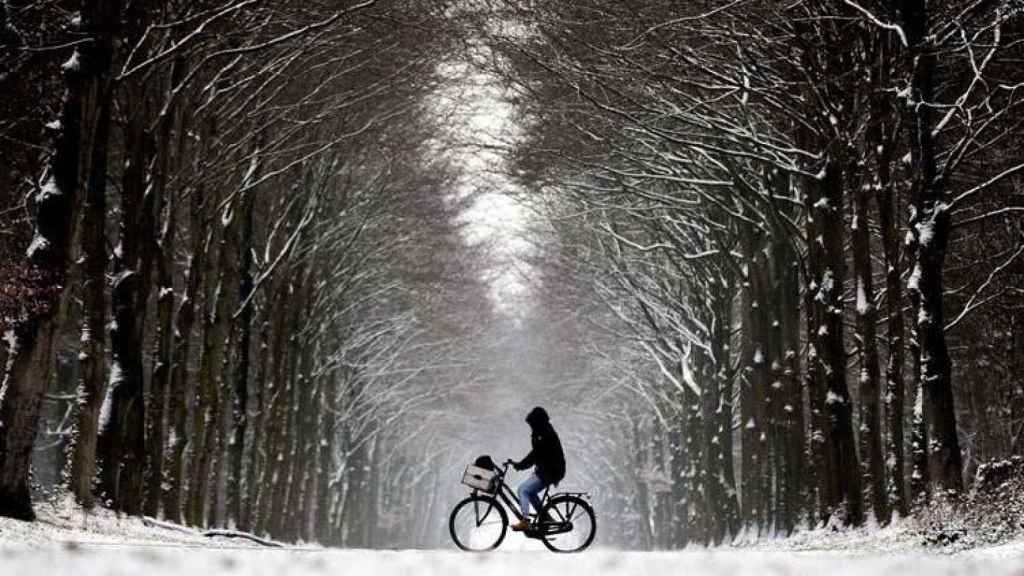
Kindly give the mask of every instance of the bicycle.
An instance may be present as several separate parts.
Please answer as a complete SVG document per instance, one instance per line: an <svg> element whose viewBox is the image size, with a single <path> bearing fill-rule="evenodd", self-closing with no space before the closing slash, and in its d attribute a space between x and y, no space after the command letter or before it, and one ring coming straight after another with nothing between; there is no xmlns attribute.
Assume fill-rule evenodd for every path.
<svg viewBox="0 0 1024 576"><path fill-rule="evenodd" d="M586 491L566 491L549 495L550 486L545 489L541 502L540 513L525 518L518 508L516 495L504 480L513 461L507 459L502 468L494 470L468 466L461 482L473 488L472 494L455 505L449 520L450 534L456 545L464 551L483 552L496 549L505 538L509 525L507 509L519 520L529 521L529 527L523 532L526 537L540 540L550 551L565 553L582 551L592 543L596 533L596 522L593 509L586 500L591 497Z"/></svg>

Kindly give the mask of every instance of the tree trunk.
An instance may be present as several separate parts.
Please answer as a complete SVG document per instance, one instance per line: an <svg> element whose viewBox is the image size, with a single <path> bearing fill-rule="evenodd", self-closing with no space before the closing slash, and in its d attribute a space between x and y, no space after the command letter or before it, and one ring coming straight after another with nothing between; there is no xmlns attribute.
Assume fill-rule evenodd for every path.
<svg viewBox="0 0 1024 576"><path fill-rule="evenodd" d="M70 266L79 191L79 173L82 136L95 128L81 124L83 118L92 118L110 94L102 88L109 71L121 5L116 1L84 0L79 11L82 34L95 38L94 42L76 47L71 58L63 66L64 91L58 121L49 125L52 153L41 190L34 197L34 236L25 263L10 280L12 285L28 289L35 299L18 321L3 327L8 348L7 360L0 389L0 477L0 516L34 519L29 482L32 448L38 423L40 406L53 369L54 339L63 322L61 301Z"/></svg>
<svg viewBox="0 0 1024 576"><path fill-rule="evenodd" d="M684 549L692 537L696 541L706 541L707 525L711 518L707 511L706 470L701 436L704 430L700 399L688 391L683 394L683 414L675 415L671 427L667 432L669 460L667 464L671 480L670 500L665 505L668 510L666 547L674 549Z"/></svg>
<svg viewBox="0 0 1024 576"><path fill-rule="evenodd" d="M244 487L247 492L246 504L242 508L242 518L239 524L241 530L253 531L259 523L259 514L261 499L265 491L263 482L259 481L268 465L268 454L264 436L267 406L266 398L268 391L268 374L271 355L269 314L275 307L275 300L272 296L262 306L259 316L259 350L254 385L255 390L254 407L251 415L252 429L246 482ZM268 291L273 296L274 290Z"/></svg>
<svg viewBox="0 0 1024 576"><path fill-rule="evenodd" d="M649 494L647 480L641 476L647 470L648 460L648 452L646 448L646 434L639 420L634 416L633 432L634 456L634 464L633 468L636 479L635 495L636 499L635 510L638 518L641 541L640 543L641 549L650 550L653 542L653 535L651 529Z"/></svg>
<svg viewBox="0 0 1024 576"><path fill-rule="evenodd" d="M97 443L106 374L106 273L107 269L106 230L106 190L108 147L110 122L110 105L109 97L102 101L91 146L92 150L81 229L82 258L81 265L83 279L82 294L82 325L79 358L80 383L77 392L77 404L66 472L70 490L78 503L88 510L95 505L93 489L96 473Z"/></svg>
<svg viewBox="0 0 1024 576"><path fill-rule="evenodd" d="M163 508L165 517L172 522L181 523L183 518L185 448L187 443L188 434L186 430L189 410L189 398L193 387L189 373L189 362L192 357L191 346L196 304L202 282L203 271L206 267L206 252L211 240L206 231L202 211L204 203L204 188L197 188L191 192L190 212L191 250L185 282L185 293L178 308L173 331L173 361L170 371L167 396L167 449L165 453L164 480L165 486ZM168 252L161 256L166 260L171 260L172 254Z"/></svg>
<svg viewBox="0 0 1024 576"><path fill-rule="evenodd" d="M743 231L744 257L747 272L741 292L740 314L743 327L741 335L743 352L740 401L742 488L741 508L745 530L759 534L768 527L764 523L768 502L768 487L763 476L767 436L765 428L766 373L764 341L765 321L761 298L762 294L762 262L757 257L761 244L761 238L757 230L749 227Z"/></svg>
<svg viewBox="0 0 1024 576"><path fill-rule="evenodd" d="M276 391L269 424L275 428L273 451L267 456L273 460L273 468L270 498L267 502L270 508L284 511L268 518L267 529L268 533L282 538L286 537L293 511L288 508L292 496L291 491L296 489L292 484L295 461L295 453L300 433L297 429L297 415L300 393L297 380L299 372L300 347L297 335L301 306L301 294L302 276L301 272L285 281L281 295L283 301L280 315L274 323L277 341L275 348L279 351L275 356L275 387L280 386Z"/></svg>
<svg viewBox="0 0 1024 576"><path fill-rule="evenodd" d="M330 492L334 455L337 448L335 440L337 419L336 415L337 405L336 401L337 395L335 381L331 379L323 383L327 388L321 398L322 405L317 408L323 413L323 418L319 449L316 492L317 496L316 513L316 519L314 523L316 540L322 544L328 545L330 536Z"/></svg>
<svg viewBox="0 0 1024 576"><path fill-rule="evenodd" d="M366 494L367 511L364 526L366 537L365 541L368 548L373 548L379 545L378 533L379 529L380 489L381 463L384 443L382 431L375 427L374 431L373 450L370 460L369 478L367 483Z"/></svg>
<svg viewBox="0 0 1024 576"><path fill-rule="evenodd" d="M135 110L126 129L125 144L127 156L121 189L121 219L118 244L114 252L114 279L111 291L112 323L110 334L112 365L104 411L107 416L100 431L99 445L101 466L100 491L112 504L115 509L134 515L142 512L143 471L145 460L145 421L143 353L144 328L151 273L151 246L153 215L152 194L146 194L146 170L150 154L141 110ZM133 91L132 102L141 105L141 91Z"/></svg>
<svg viewBox="0 0 1024 576"><path fill-rule="evenodd" d="M889 95L879 91L872 98L872 120L867 132L868 150L874 150L876 170L876 205L886 270L886 301L887 325L886 348L888 352L886 367L885 409L888 428L885 450L888 504L902 516L908 515L904 477L904 420L905 386L903 379L904 347L903 295L901 285L902 262L900 256L900 234L897 217L900 207L894 191L892 169L895 152L896 114ZM877 63L873 68L872 86L890 85L892 58L891 39L876 34L877 52Z"/></svg>
<svg viewBox="0 0 1024 576"><path fill-rule="evenodd" d="M326 443L323 427L323 378L312 376L314 355L319 355L320 351L316 350L311 356L307 369L313 391L311 401L306 413L307 438L304 458L305 470L305 489L301 506L302 514L302 532L301 537L304 542L309 542L315 539L313 528L317 515L318 494L319 480L318 470L321 464L321 445Z"/></svg>
<svg viewBox="0 0 1024 576"><path fill-rule="evenodd" d="M860 400L860 436L862 475L876 519L885 523L889 515L885 488L884 465L882 459L882 436L879 397L880 370L877 343L877 310L874 303L874 288L870 246L869 204L871 197L871 187L864 186L856 192L852 230L856 289L857 337L859 344L860 376L859 384Z"/></svg>
<svg viewBox="0 0 1024 576"><path fill-rule="evenodd" d="M732 294L730 267L726 264L719 266L721 285L712 293L712 306L714 316L712 334L712 351L715 357L714 377L717 396L712 418L707 419L713 424L713 431L709 443L708 461L714 460L720 473L710 480L716 484L715 491L721 496L712 500L717 507L717 515L720 519L718 530L713 539L717 544L737 536L741 528L741 520L733 457L733 373L731 356Z"/></svg>
<svg viewBox="0 0 1024 576"><path fill-rule="evenodd" d="M161 119L156 146L157 161L153 182L153 193L157 202L156 213L164 215L153 249L157 276L157 317L156 334L152 356L152 374L147 401L146 423L147 455L145 477L146 495L144 511L147 516L156 517L164 494L164 475L166 431L168 417L167 394L172 366L174 293L174 259L173 248L176 237L177 216L175 199L167 190L167 184L170 177L172 146L171 138L173 125L177 117L173 108ZM184 68L183 59L174 60L169 82L171 88L180 83ZM183 152L184 142L182 137L178 149L179 156Z"/></svg>
<svg viewBox="0 0 1024 576"><path fill-rule="evenodd" d="M306 420L309 414L311 387L309 383L307 370L311 352L304 337L298 334L302 315L300 310L304 310L306 306L297 306L291 332L292 355L296 360L292 366L292 392L289 411L290 421L289 447L286 455L287 471L286 475L285 520L282 533L290 541L297 541L300 537L300 532L305 469L305 456L309 441ZM296 294L300 303L307 291L301 288Z"/></svg>
<svg viewBox="0 0 1024 576"><path fill-rule="evenodd" d="M216 488L214 468L222 454L221 421L221 397L230 392L224 385L224 353L230 327L230 309L238 300L237 291L239 287L237 269L239 215L234 213L236 206L228 205L218 220L222 225L216 270L218 274L204 320L203 331L203 349L197 381L200 395L200 412L195 421L193 435L197 440L202 436L202 449L193 454L193 473L191 479L189 495L189 523L198 526L214 520L205 516L211 499L211 488Z"/></svg>
<svg viewBox="0 0 1024 576"><path fill-rule="evenodd" d="M912 468L910 482L911 500L915 507L923 504L930 498L930 471L928 465L928 433L925 417L925 393L921 376L920 349L916 334L910 342L910 354L914 361L913 368L914 373L913 382L914 402L912 411L911 448L911 464ZM915 298L911 296L912 304L916 309Z"/></svg>
<svg viewBox="0 0 1024 576"><path fill-rule="evenodd" d="M907 504L905 481L904 428L905 385L903 373L904 355L904 340L903 297L901 277L901 259L899 255L899 233L893 218L895 211L891 186L886 195L879 195L879 213L884 245L886 267L887 335L886 346L887 350L885 407L888 425L886 452L888 491L891 507L902 516L906 516L909 511ZM882 204L883 197L887 202Z"/></svg>
<svg viewBox="0 0 1024 576"><path fill-rule="evenodd" d="M363 526L365 522L364 512L366 499L365 490L365 480L367 464L366 449L366 443L357 441L357 445L348 453L345 463L345 470L347 483L342 512L339 518L343 532L343 545L347 547L367 547Z"/></svg>
<svg viewBox="0 0 1024 576"><path fill-rule="evenodd" d="M232 407L232 439L230 444L231 458L227 492L229 500L229 519L236 521L241 530L248 530L245 511L250 504L248 487L243 483L244 469L245 440L248 422L247 408L249 400L250 351L254 303L248 302L237 319L237 360L233 382ZM252 273L253 214L254 200L252 190L242 199L241 214L241 239L239 247L239 271L240 283L238 295L239 304L245 303L251 296L254 281Z"/></svg>
<svg viewBox="0 0 1024 576"><path fill-rule="evenodd" d="M773 277L772 296L774 317L772 322L773 358L772 362L775 420L776 471L777 501L776 529L790 535L798 523L803 497L802 491L805 453L804 408L799 356L800 340L800 290L798 257L791 239L784 228L775 220L772 227L772 258L770 263ZM780 198L790 190L789 176L775 174L772 184ZM774 205L772 214L786 208Z"/></svg>
<svg viewBox="0 0 1024 576"><path fill-rule="evenodd" d="M907 41L907 61L911 69L910 86L910 101L916 105L908 105L912 182L911 198L913 207L910 223L914 244L914 266L908 286L917 314L916 332L920 353L920 376L924 393L924 417L927 430L927 443L923 448L927 451L929 474L945 491L957 494L963 491L962 460L957 434L952 383L952 367L944 333L945 323L943 296L943 268L950 230L950 216L944 193L944 177L938 172L933 132L935 128L931 106L919 104L934 102L935 49L929 36L929 16L927 3L923 0L900 0L899 6Z"/></svg>
<svg viewBox="0 0 1024 576"><path fill-rule="evenodd" d="M827 521L831 513L826 496L828 489L828 479L832 472L827 454L831 451L830 440L826 432L829 423L825 412L826 386L820 351L822 347L822 334L818 327L822 324L822 307L817 295L824 269L823 245L818 240L822 225L817 216L815 207L821 199L821 189L813 183L806 187L804 198L805 202L807 247L805 273L804 303L808 349L804 381L804 387L807 391L810 409L810 436L808 444L808 484L809 500L816 504L816 518L808 520L812 525Z"/></svg>
<svg viewBox="0 0 1024 576"><path fill-rule="evenodd" d="M278 492L281 482L285 425L287 418L287 403L289 391L286 379L287 372L285 366L288 353L285 320L287 316L288 300L287 281L281 279L271 301L266 304L273 307L270 326L274 327L271 347L268 354L273 363L270 382L266 388L266 393L269 397L269 412L266 418L267 433L265 439L264 457L265 464L260 474L260 488L256 500L257 519L253 524L259 534L269 533L276 528L277 515L271 517L270 511L278 502Z"/></svg>
<svg viewBox="0 0 1024 576"><path fill-rule="evenodd" d="M819 514L821 521L826 521L842 509L845 514L844 522L857 525L863 521L860 467L858 461L852 421L852 406L846 382L846 357L844 336L842 295L846 268L844 249L842 212L844 203L842 160L831 158L825 168L823 182L811 184L805 201L808 212L808 269L813 277L807 294L809 339L808 380L813 415L817 421L813 424L812 451L816 454L814 471L819 484Z"/></svg>
<svg viewBox="0 0 1024 576"><path fill-rule="evenodd" d="M249 302L254 286L252 248L253 250L255 189L250 189L240 200L239 228L238 251L238 306L244 306L234 323L234 331L236 346L234 354L236 361L234 376L226 375L232 380L231 435L227 488L228 502L228 517L245 530L248 525L246 521L246 510L250 505L248 488L244 484L245 443L248 421L250 355L254 302ZM263 136L261 133L243 182L247 188L259 180L262 170L262 158Z"/></svg>
<svg viewBox="0 0 1024 576"><path fill-rule="evenodd" d="M782 270L782 331L785 344L783 376L785 403L783 407L786 431L785 477L786 481L786 532L789 536L800 523L800 512L807 507L804 489L806 464L806 424L804 394L799 352L801 344L800 339L801 324L800 311L800 278L798 257L787 239L781 241L787 244L785 264Z"/></svg>
<svg viewBox="0 0 1024 576"><path fill-rule="evenodd" d="M786 454L787 444L785 405L787 401L784 380L784 351L787 344L783 330L783 304L786 299L783 277L788 261L786 252L787 244L781 230L773 228L766 238L766 244L770 252L763 251L758 257L762 262L760 273L760 300L762 304L762 319L761 336L765 357L761 367L766 396L766 457L763 468L764 480L769 497L766 508L765 525L771 535L776 535L780 529L787 533L792 522L788 517L787 500Z"/></svg>

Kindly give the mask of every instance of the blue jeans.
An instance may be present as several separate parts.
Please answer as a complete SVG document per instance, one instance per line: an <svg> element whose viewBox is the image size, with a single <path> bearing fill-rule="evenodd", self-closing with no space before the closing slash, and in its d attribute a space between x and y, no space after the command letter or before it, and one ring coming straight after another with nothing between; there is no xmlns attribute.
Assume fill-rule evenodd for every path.
<svg viewBox="0 0 1024 576"><path fill-rule="evenodd" d="M532 503L535 510L540 514L541 501L538 497L539 493L545 488L546 484L534 473L529 476L525 481L518 486L517 491L520 507L524 518L528 519L529 515L530 504Z"/></svg>

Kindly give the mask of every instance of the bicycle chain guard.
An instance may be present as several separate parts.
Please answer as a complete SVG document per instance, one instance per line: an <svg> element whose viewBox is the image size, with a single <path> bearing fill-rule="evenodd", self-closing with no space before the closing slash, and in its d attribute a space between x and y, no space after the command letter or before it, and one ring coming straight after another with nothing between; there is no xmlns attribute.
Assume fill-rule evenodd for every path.
<svg viewBox="0 0 1024 576"><path fill-rule="evenodd" d="M543 523L539 525L530 527L524 531L524 535L529 538L541 539L547 536L551 536L570 532L574 529L572 522L557 522L555 523Z"/></svg>

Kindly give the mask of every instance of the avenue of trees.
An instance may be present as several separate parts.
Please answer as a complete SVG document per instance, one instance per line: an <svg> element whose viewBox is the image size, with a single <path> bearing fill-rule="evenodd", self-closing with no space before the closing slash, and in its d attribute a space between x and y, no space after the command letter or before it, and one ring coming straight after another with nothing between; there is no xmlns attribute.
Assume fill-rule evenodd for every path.
<svg viewBox="0 0 1024 576"><path fill-rule="evenodd" d="M522 416L535 403L548 407L568 454L570 483L593 491L603 542L633 548L672 548L791 533L801 527L885 524L928 503L955 502L968 488L977 465L1024 451L1024 8L1014 0L696 0L348 0L334 1L0 0L0 515L31 521L42 505L99 507L198 527L229 527L282 540L358 547L440 545L462 467L480 453L519 458L528 438ZM513 185L531 221L522 269L528 297L496 305L494 255L467 232L466 209L474 201L465 158L500 176L478 187ZM457 129L460 106L486 92L503 95L514 133L473 145Z"/></svg>
<svg viewBox="0 0 1024 576"><path fill-rule="evenodd" d="M449 193L459 174L440 140L446 103L435 95L449 79L437 71L459 41L449 30L444 3L356 1L311 3L234 1L191 2L86 0L54 3L0 2L0 90L3 94L0 130L0 331L4 336L0 398L0 515L32 520L40 503L36 484L56 483L86 509L99 504L130 515L155 516L197 527L228 526L277 538L359 546L422 540L436 504L433 470L452 443L443 411L462 381L457 350L490 309L475 258L468 258L458 220L462 201ZM409 521L386 521L400 511Z"/></svg>
<svg viewBox="0 0 1024 576"><path fill-rule="evenodd" d="M583 357L566 360L575 382L576 405L592 422L586 477L603 488L599 511L621 526L619 544L651 548L722 542L739 535L787 534L801 526L885 523L927 501L961 495L978 463L1024 451L1024 291L1024 66L1024 11L1014 2L835 1L781 2L558 1L492 2L502 24L486 21L493 53L482 60L507 82L523 134L509 149L524 198L548 224L539 227L535 264L541 276L537 315L565 319L561 338Z"/></svg>

